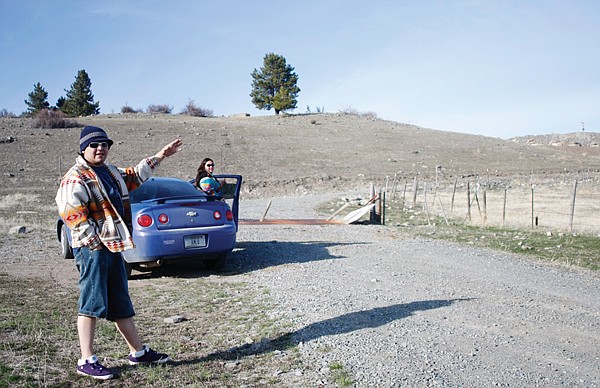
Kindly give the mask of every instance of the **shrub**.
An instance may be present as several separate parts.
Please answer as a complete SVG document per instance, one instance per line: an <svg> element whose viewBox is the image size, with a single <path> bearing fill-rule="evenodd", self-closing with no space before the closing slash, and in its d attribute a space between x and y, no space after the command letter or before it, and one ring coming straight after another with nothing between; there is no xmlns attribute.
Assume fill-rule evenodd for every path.
<svg viewBox="0 0 600 388"><path fill-rule="evenodd" d="M340 110L339 112L345 115L351 115L360 117L364 117L370 119L377 119L378 117L377 113L371 111L367 112L360 112L356 109L351 107L352 106L349 106L345 108Z"/></svg>
<svg viewBox="0 0 600 388"><path fill-rule="evenodd" d="M371 119L377 119L378 117L377 113L370 111L366 111L368 112L362 112L361 111L360 116Z"/></svg>
<svg viewBox="0 0 600 388"><path fill-rule="evenodd" d="M42 128L69 128L79 126L77 122L66 118L66 116L63 112L59 110L55 110L43 109L35 114L35 126Z"/></svg>
<svg viewBox="0 0 600 388"><path fill-rule="evenodd" d="M345 115L351 115L358 116L359 114L358 110L350 106L346 107L346 108L339 110L339 112Z"/></svg>
<svg viewBox="0 0 600 388"><path fill-rule="evenodd" d="M121 113L125 114L126 113L140 113L141 111L141 109L139 109L137 110L126 104L121 109Z"/></svg>
<svg viewBox="0 0 600 388"><path fill-rule="evenodd" d="M199 107L194 104L193 100L189 100L184 109L182 109L181 113L182 115L186 115L198 117L213 117L213 111L210 109Z"/></svg>
<svg viewBox="0 0 600 388"><path fill-rule="evenodd" d="M12 112L10 112L6 109L4 108L0 110L0 118L14 118L17 116Z"/></svg>
<svg viewBox="0 0 600 388"><path fill-rule="evenodd" d="M154 113L171 114L173 109L173 107L166 104L158 105L152 104L147 107L147 113Z"/></svg>

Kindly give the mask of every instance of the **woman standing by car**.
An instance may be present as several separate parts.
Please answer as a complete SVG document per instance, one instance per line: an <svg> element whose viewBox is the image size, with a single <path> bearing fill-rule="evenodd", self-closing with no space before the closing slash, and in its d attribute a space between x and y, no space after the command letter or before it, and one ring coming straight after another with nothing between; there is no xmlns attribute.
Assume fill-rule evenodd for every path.
<svg viewBox="0 0 600 388"><path fill-rule="evenodd" d="M204 158L201 163L197 170L195 181L195 186L199 189L205 192L210 195L220 195L221 189L225 182L225 181L219 182L213 175L215 166L214 161L210 158Z"/></svg>

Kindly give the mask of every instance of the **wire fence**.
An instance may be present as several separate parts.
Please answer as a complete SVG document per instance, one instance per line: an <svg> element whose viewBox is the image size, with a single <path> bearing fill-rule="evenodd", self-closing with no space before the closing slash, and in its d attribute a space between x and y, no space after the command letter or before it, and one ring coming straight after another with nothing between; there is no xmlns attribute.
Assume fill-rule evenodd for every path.
<svg viewBox="0 0 600 388"><path fill-rule="evenodd" d="M567 174L550 178L541 179L534 177L508 178L491 180L474 176L449 180L437 179L430 181L422 181L417 178L410 179L386 178L380 190L386 193L387 200L401 200L406 208L420 208L427 213L428 218L438 216L448 219L461 220L474 226L491 226L518 229L565 232L590 235L600 235L600 188L599 177L586 173L582 175Z"/></svg>

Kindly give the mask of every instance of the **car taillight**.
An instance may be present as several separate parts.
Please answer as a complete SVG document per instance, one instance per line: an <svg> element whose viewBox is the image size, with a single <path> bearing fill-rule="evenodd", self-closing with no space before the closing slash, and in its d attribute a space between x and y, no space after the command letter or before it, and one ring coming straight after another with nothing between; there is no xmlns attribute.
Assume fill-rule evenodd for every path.
<svg viewBox="0 0 600 388"><path fill-rule="evenodd" d="M152 225L152 218L148 215L144 214L144 215L139 216L137 220L138 224L143 227L150 227L148 226Z"/></svg>
<svg viewBox="0 0 600 388"><path fill-rule="evenodd" d="M163 224L167 223L169 220L168 216L167 215L163 213L158 216L158 221Z"/></svg>
<svg viewBox="0 0 600 388"><path fill-rule="evenodd" d="M232 221L233 219L233 214L231 210L227 210L226 213L226 218L228 221Z"/></svg>
<svg viewBox="0 0 600 388"><path fill-rule="evenodd" d="M222 215L220 211L214 211L213 216L215 220L220 220L222 217Z"/></svg>

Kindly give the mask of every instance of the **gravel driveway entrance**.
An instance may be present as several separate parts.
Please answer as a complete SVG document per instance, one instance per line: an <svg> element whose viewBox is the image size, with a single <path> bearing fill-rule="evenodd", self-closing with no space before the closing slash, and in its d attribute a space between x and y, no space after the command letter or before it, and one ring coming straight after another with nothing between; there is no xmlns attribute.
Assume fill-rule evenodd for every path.
<svg viewBox="0 0 600 388"><path fill-rule="evenodd" d="M239 269L243 280L269 287L283 314L292 320L295 338L308 362L314 363L316 371L324 375L332 362L341 362L350 373L358 386L388 387L407 386L598 386L600 382L600 291L598 275L580 270L561 268L522 259L517 256L443 242L411 238L387 227L358 225L245 225L240 227L239 246L232 256L231 265ZM317 217L310 209L328 196L273 199L268 218L295 218ZM242 218L260 218L268 201L256 200L242 203Z"/></svg>

